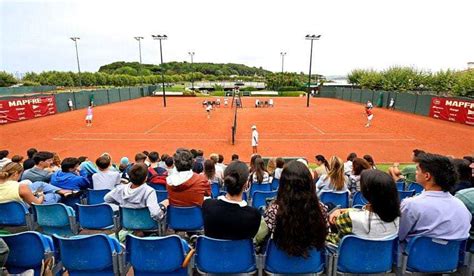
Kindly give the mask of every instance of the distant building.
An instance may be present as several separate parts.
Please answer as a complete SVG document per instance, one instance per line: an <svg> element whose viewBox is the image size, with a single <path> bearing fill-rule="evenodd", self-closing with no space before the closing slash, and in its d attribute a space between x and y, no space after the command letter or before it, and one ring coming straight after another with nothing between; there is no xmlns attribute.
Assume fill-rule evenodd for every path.
<svg viewBox="0 0 474 276"><path fill-rule="evenodd" d="M474 69L474 62L468 62L467 64L468 66L469 71L470 69Z"/></svg>

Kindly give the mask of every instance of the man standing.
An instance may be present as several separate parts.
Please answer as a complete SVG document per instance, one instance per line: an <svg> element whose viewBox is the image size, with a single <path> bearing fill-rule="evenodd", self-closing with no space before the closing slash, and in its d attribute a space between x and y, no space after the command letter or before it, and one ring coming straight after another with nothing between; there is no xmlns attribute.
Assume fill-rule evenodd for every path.
<svg viewBox="0 0 474 276"><path fill-rule="evenodd" d="M257 150L259 135L257 131L257 128L254 124L252 127L252 140L251 142L252 146L254 155L256 152L257 154Z"/></svg>
<svg viewBox="0 0 474 276"><path fill-rule="evenodd" d="M69 98L67 102L70 112L71 111L73 110L73 103L71 99Z"/></svg>

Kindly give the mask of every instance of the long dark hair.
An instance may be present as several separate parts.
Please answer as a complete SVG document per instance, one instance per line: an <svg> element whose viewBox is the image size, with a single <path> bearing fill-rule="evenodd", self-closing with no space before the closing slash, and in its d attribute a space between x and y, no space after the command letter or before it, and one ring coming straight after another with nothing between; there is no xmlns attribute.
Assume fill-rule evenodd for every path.
<svg viewBox="0 0 474 276"><path fill-rule="evenodd" d="M248 179L249 173L247 165L243 162L237 160L230 163L226 168L224 172L224 184L226 188L228 193L233 196L241 193Z"/></svg>
<svg viewBox="0 0 474 276"><path fill-rule="evenodd" d="M398 192L396 188L396 185L392 177L386 173L379 170L364 170L361 174L360 185L362 194L371 205L371 210L375 213L385 222L393 222L396 218L400 216L400 202Z"/></svg>
<svg viewBox="0 0 474 276"><path fill-rule="evenodd" d="M330 167L328 162L323 155L316 155L315 158L317 160L323 163L323 164L329 172Z"/></svg>
<svg viewBox="0 0 474 276"><path fill-rule="evenodd" d="M256 158L254 164L255 167L254 168L253 174L257 175L256 176L257 181L260 185L263 181L265 171L266 173L264 166L264 162L262 158ZM253 179L250 180L253 181Z"/></svg>
<svg viewBox="0 0 474 276"><path fill-rule="evenodd" d="M282 172L276 202L278 209L276 216L276 223L273 237L277 246L291 256L300 256L307 257L311 248L316 248L320 249L324 248L326 237L328 233L326 217L324 217L316 194L315 187L311 173L307 167L302 163L297 161L290 161L284 168Z"/></svg>
<svg viewBox="0 0 474 276"><path fill-rule="evenodd" d="M208 179L208 180L212 181L216 174L215 165L214 161L210 159L209 159L204 162L204 173Z"/></svg>

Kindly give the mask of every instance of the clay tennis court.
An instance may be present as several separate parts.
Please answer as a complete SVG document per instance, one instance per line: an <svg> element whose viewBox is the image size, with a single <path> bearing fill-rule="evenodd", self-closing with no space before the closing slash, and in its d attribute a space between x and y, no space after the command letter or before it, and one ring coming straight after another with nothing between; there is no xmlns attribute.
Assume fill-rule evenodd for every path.
<svg viewBox="0 0 474 276"><path fill-rule="evenodd" d="M371 154L377 162L410 162L412 149L419 148L429 151L459 157L474 154L474 128L464 125L375 107L373 125L369 128L365 128L366 119L363 105L335 99L320 98L311 100L310 108L306 108L306 98L274 98L275 106L271 108L253 108L255 98L243 98L244 108L238 110L236 142L232 146L231 139L231 129L234 113L230 107L217 107L208 120L202 104L203 98L167 98L167 107L163 108L162 97L147 97L130 101L95 107L93 127L86 127L84 121L86 110L79 110L12 124L0 126L0 149L9 149L11 158L14 154L26 155L26 150L31 147L56 152L62 157L87 155L92 160L106 151L112 155L116 162L123 156L133 157L135 153L145 150L163 153L172 153L179 147L202 149L206 156L214 152L224 154L226 163L234 152L239 154L242 160L248 161L252 152L250 140L251 136L251 125L256 124L260 135L259 152L262 156L304 156L313 163L315 154L322 154L328 157L335 154L344 159L348 153L353 151L360 155Z"/></svg>

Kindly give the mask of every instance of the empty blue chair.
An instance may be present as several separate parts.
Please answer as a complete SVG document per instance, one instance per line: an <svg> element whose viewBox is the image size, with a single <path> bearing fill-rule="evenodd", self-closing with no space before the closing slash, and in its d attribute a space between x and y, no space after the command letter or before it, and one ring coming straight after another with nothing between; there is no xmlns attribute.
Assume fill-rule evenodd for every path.
<svg viewBox="0 0 474 276"><path fill-rule="evenodd" d="M407 191L398 191L399 195L400 201L404 200L406 198L411 197L415 195L415 190L409 190Z"/></svg>
<svg viewBox="0 0 474 276"><path fill-rule="evenodd" d="M359 207L361 208L367 204L368 202L364 197L361 192L356 192L353 197L352 202L352 206L353 208L357 208Z"/></svg>
<svg viewBox="0 0 474 276"><path fill-rule="evenodd" d="M202 212L201 208L196 206L190 207L180 207L169 205L167 209L167 222L168 228L172 229L175 231L201 231L203 228L203 221Z"/></svg>
<svg viewBox="0 0 474 276"><path fill-rule="evenodd" d="M340 273L363 274L389 273L396 262L396 255L398 244L398 240L397 236L380 240L365 239L354 235L348 235L343 237L340 243L336 254L334 258L334 271L336 274Z"/></svg>
<svg viewBox="0 0 474 276"><path fill-rule="evenodd" d="M271 188L273 190L278 190L279 186L279 179L274 178L272 179Z"/></svg>
<svg viewBox="0 0 474 276"><path fill-rule="evenodd" d="M166 199L168 199L168 192L165 190L156 190L156 194L158 202L160 202Z"/></svg>
<svg viewBox="0 0 474 276"><path fill-rule="evenodd" d="M266 207L267 205L266 203L268 198L269 199L276 198L277 194L277 191L256 191L253 193L252 202L251 206L258 209L261 207Z"/></svg>
<svg viewBox="0 0 474 276"><path fill-rule="evenodd" d="M424 189L424 187L418 183L414 182L413 182L409 184L407 190L414 190L415 192L415 194L420 194Z"/></svg>
<svg viewBox="0 0 474 276"><path fill-rule="evenodd" d="M82 205L78 204L78 211L79 225L82 229L99 230L113 230L117 234L119 230L119 219L117 215L115 215L113 210L111 206L107 204L103 203L104 204L90 205Z"/></svg>
<svg viewBox="0 0 474 276"><path fill-rule="evenodd" d="M404 276L407 272L432 273L448 273L456 271L457 269L460 258L460 253L461 245L466 243L464 240L451 240L451 241L432 238L428 237L419 236L417 237L413 237L408 243L403 253L402 266L402 272Z"/></svg>
<svg viewBox="0 0 474 276"><path fill-rule="evenodd" d="M34 222L32 214L28 210L22 203L14 201L9 201L11 202L0 203L0 226L26 226L30 230L34 230Z"/></svg>
<svg viewBox="0 0 474 276"><path fill-rule="evenodd" d="M399 179L396 183L396 186L398 191L404 191L405 189L405 182L402 178L400 181Z"/></svg>
<svg viewBox="0 0 474 276"><path fill-rule="evenodd" d="M180 237L176 235L172 235L164 237L148 237L142 238L131 235L127 235L126 242L126 262L133 267L133 271L135 276L146 275L187 275L187 269L181 267L189 248L184 248Z"/></svg>
<svg viewBox="0 0 474 276"><path fill-rule="evenodd" d="M268 243L264 258L265 258L264 270L269 273L278 274L300 274L321 273L325 268L326 258L325 254L325 250L320 250L314 249L310 250L309 256L306 258L300 257L290 256L285 252L279 249L276 245L272 239Z"/></svg>
<svg viewBox="0 0 474 276"><path fill-rule="evenodd" d="M263 184L258 184L257 182L253 182L251 185L249 192L249 198L252 198L254 192L257 191L271 191L272 189L271 183Z"/></svg>
<svg viewBox="0 0 474 276"><path fill-rule="evenodd" d="M75 211L69 206L67 206L61 203L56 203L54 204L42 204L44 205L33 204L36 215L37 224L42 228L44 233L50 235L55 234L63 236L70 236L78 234L78 229L76 221Z"/></svg>
<svg viewBox="0 0 474 276"><path fill-rule="evenodd" d="M321 202L322 202L327 205L327 203L331 203L342 208L348 208L349 206L349 192L347 191L342 193L330 192L325 192L321 193L320 198Z"/></svg>
<svg viewBox="0 0 474 276"><path fill-rule="evenodd" d="M212 182L211 185L211 194L212 198L216 198L220 195L220 191L221 192L219 183L215 182Z"/></svg>
<svg viewBox="0 0 474 276"><path fill-rule="evenodd" d="M116 239L103 234L95 234L95 235L73 236L75 237L66 238L54 235L55 243L59 252L60 259L64 268L71 276L78 275L119 275L120 271L120 263L119 258L123 257L122 249L119 243Z"/></svg>
<svg viewBox="0 0 474 276"><path fill-rule="evenodd" d="M251 273L257 270L255 252L252 240L227 240L215 239L204 236L199 236L196 244L195 265L198 270L203 273L218 273L222 274L241 273Z"/></svg>
<svg viewBox="0 0 474 276"><path fill-rule="evenodd" d="M96 190L88 189L87 192L87 204L89 205L100 204L106 202L104 201L104 197L110 190L108 189Z"/></svg>
<svg viewBox="0 0 474 276"><path fill-rule="evenodd" d="M120 212L121 226L128 230L135 230L156 231L160 231L160 224L156 221L152 219L148 208L144 208L136 209L120 207Z"/></svg>
<svg viewBox="0 0 474 276"><path fill-rule="evenodd" d="M6 264L7 271L12 274L19 274L27 270L32 269L34 270L34 275L39 276L40 275L43 262L52 258L54 254L54 246L51 238L37 232L29 231L20 233L7 235L0 235L0 238L2 238L8 246L10 250Z"/></svg>

